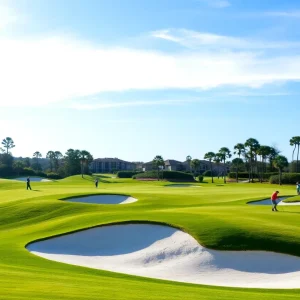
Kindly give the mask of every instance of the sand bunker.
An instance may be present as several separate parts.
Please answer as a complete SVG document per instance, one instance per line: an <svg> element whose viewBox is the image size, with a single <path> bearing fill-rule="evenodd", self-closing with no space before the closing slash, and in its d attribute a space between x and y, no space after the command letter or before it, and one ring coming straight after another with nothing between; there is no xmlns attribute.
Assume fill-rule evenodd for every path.
<svg viewBox="0 0 300 300"><path fill-rule="evenodd" d="M30 177L30 181L33 182L46 182L53 181L46 178L38 177ZM26 183L27 177L18 177L20 178L15 178L15 180L21 181L25 181Z"/></svg>
<svg viewBox="0 0 300 300"><path fill-rule="evenodd" d="M129 196L121 195L90 195L92 196L75 197L77 198L68 199L65 201L74 202L84 203L97 204L125 204L132 203L137 201L138 200L134 198Z"/></svg>
<svg viewBox="0 0 300 300"><path fill-rule="evenodd" d="M279 206L283 205L287 206L300 205L300 202L284 202L282 201L290 197L280 197L282 198L278 198L277 202ZM271 200L270 199L267 199L263 200L251 202L249 202L246 204L253 205L265 205L272 206Z"/></svg>
<svg viewBox="0 0 300 300"><path fill-rule="evenodd" d="M141 276L184 282L221 286L257 288L300 288L300 257L261 251L222 251L210 250L199 245L197 241L188 234L168 226L145 224L124 224L98 227L30 244L26 247L32 253L51 260L82 266Z"/></svg>

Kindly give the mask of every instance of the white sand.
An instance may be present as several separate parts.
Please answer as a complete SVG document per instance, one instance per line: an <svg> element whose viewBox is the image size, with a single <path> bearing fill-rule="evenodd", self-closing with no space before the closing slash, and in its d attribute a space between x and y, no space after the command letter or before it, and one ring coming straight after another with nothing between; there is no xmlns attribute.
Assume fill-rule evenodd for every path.
<svg viewBox="0 0 300 300"><path fill-rule="evenodd" d="M26 249L39 256L52 260L81 266L155 278L194 283L221 286L256 288L300 288L300 257L269 252L259 251L222 251L210 250L203 247L191 236L179 230L166 226L146 224L129 224L125 225L114 225L95 228L31 244Z"/></svg>
<svg viewBox="0 0 300 300"><path fill-rule="evenodd" d="M280 197L282 198L278 198L277 202L280 207L280 205L291 206L296 205L300 205L300 202L284 202L282 201L286 199L290 197ZM246 204L253 205L269 205L271 208L272 204L270 199L264 199L266 200L262 200L253 202L249 202Z"/></svg>
<svg viewBox="0 0 300 300"><path fill-rule="evenodd" d="M45 179L47 178L37 177L30 177L30 181L33 182L48 182L53 180ZM18 177L20 178L15 178L15 180L21 181L25 181L26 183L27 177Z"/></svg>
<svg viewBox="0 0 300 300"><path fill-rule="evenodd" d="M125 204L132 203L137 201L138 200L134 198L129 196L121 195L91 195L93 196L76 197L78 198L68 199L64 201L74 202L96 204Z"/></svg>

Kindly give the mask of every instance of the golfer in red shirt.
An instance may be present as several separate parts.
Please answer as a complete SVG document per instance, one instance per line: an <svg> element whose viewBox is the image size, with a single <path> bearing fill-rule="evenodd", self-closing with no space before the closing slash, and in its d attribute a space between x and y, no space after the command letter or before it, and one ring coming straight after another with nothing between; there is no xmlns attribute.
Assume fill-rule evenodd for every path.
<svg viewBox="0 0 300 300"><path fill-rule="evenodd" d="M278 198L279 191L275 191L272 195L271 197L272 207L272 211L278 211L277 208L277 203L276 201Z"/></svg>

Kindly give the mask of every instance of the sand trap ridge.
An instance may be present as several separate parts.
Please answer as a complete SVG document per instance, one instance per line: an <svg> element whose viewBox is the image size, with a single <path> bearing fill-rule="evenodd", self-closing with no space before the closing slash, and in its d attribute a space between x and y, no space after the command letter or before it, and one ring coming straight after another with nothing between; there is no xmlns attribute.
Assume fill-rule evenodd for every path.
<svg viewBox="0 0 300 300"><path fill-rule="evenodd" d="M280 199L279 197L277 201L279 206L283 205L287 206L300 205L300 202L284 202L282 201L290 197L281 197ZM266 199L264 200L256 201L252 202L248 202L247 204L252 205L266 205L271 207L272 205L272 204L270 199Z"/></svg>
<svg viewBox="0 0 300 300"><path fill-rule="evenodd" d="M84 203L97 204L125 204L132 203L137 201L138 200L134 198L129 196L121 195L90 195L88 196L78 197L70 199L65 200L65 201L74 202Z"/></svg>
<svg viewBox="0 0 300 300"><path fill-rule="evenodd" d="M30 244L26 247L30 252L48 259L71 264L141 276L185 282L222 286L262 288L300 288L300 257L261 251L222 251L210 250L198 244L196 240L188 234L174 228L160 225L144 224L124 224L98 227Z"/></svg>

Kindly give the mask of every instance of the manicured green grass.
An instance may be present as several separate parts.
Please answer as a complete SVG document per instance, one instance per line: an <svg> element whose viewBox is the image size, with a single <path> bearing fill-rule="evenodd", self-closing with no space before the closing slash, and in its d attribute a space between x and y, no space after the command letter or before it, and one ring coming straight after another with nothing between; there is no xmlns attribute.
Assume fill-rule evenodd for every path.
<svg viewBox="0 0 300 300"><path fill-rule="evenodd" d="M283 201L286 202L300 202L300 195L292 197L291 197Z"/></svg>
<svg viewBox="0 0 300 300"><path fill-rule="evenodd" d="M84 228L105 224L132 220L162 222L181 228L192 235L203 245L214 249L259 250L268 250L291 254L300 256L300 206L279 208L282 212L273 214L269 206L246 205L248 201L269 198L274 190L279 189L281 196L294 194L294 186L275 186L267 184L242 184L230 183L225 185L221 179L212 184L209 178L205 178L206 183L194 183L200 187L167 188L168 182L148 182L124 179L100 177L99 188L95 190L93 177L74 176L63 180L51 182L32 182L33 191L26 191L26 183L0 179L0 299L25 299L29 300L42 299L150 299L248 299L252 300L269 299L275 300L290 299L300 299L300 290L270 290L226 288L179 283L145 278L74 266L47 260L36 256L28 252L24 247L31 241ZM65 202L59 199L77 195L98 194L96 193L126 194L138 198L138 202L125 205L102 205Z"/></svg>

